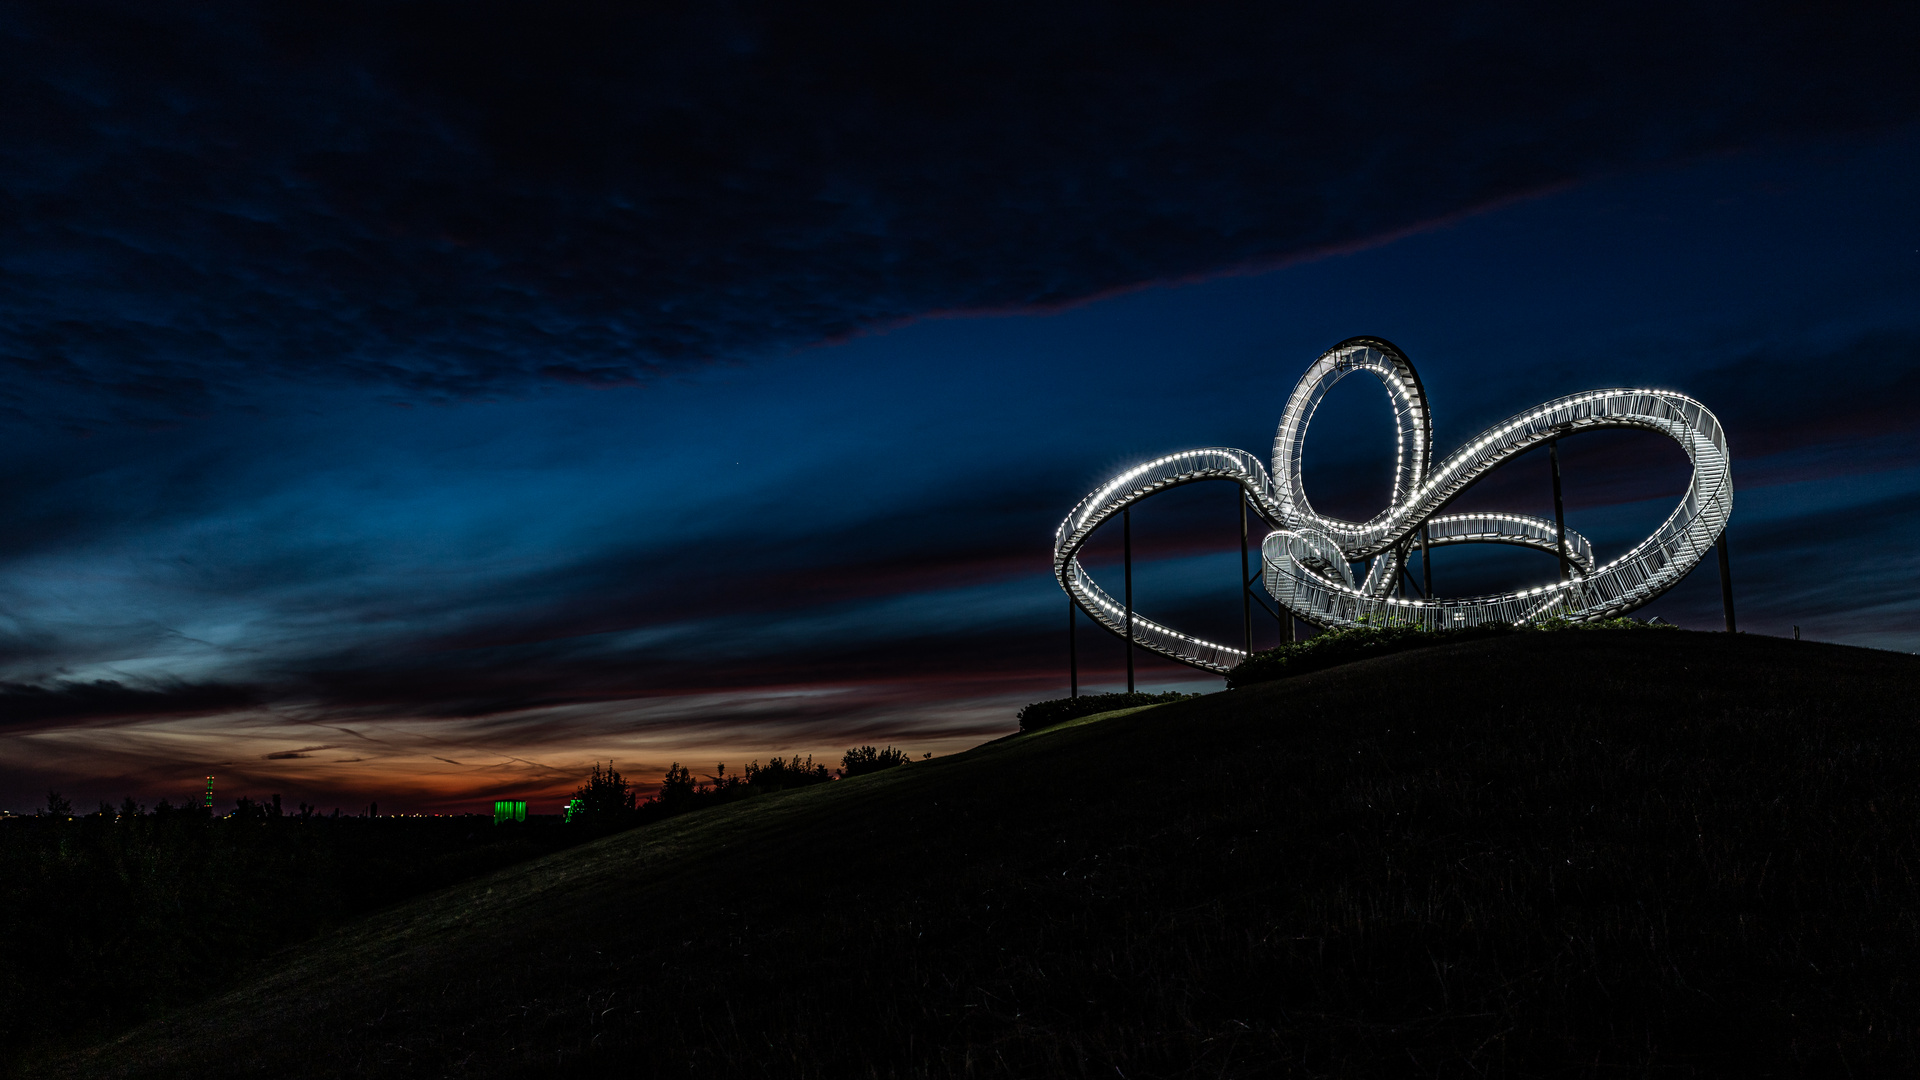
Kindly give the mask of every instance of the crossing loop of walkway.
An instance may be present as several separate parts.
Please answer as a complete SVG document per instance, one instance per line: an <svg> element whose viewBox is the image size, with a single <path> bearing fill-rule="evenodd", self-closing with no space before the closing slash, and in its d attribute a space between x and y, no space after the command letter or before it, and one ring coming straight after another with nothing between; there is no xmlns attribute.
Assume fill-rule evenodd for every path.
<svg viewBox="0 0 1920 1080"><path fill-rule="evenodd" d="M1726 435L1714 414L1698 401L1673 391L1637 388L1600 389L1558 398L1519 413L1475 436L1444 460L1433 462L1430 411L1417 373L1401 351L1381 338L1352 338L1325 352L1302 377L1284 406L1269 467L1246 451L1219 447L1182 451L1134 466L1081 499L1055 532L1054 575L1079 608L1118 636L1128 633L1128 610L1088 575L1077 556L1094 531L1141 500L1173 487L1209 479L1239 484L1256 513L1276 526L1260 543L1261 577L1267 593L1296 617L1325 628L1390 624L1438 629L1497 622L1526 623L1558 617L1583 622L1616 616L1643 606L1677 583L1713 548L1731 516L1733 491ZM1599 565L1587 539L1548 520L1512 513L1442 513L1452 501L1498 466L1552 440L1601 428L1654 431L1677 442L1692 464L1686 493L1658 528L1622 555ZM1305 494L1301 465L1305 436L1318 405L1339 380L1358 373L1382 383L1395 410L1396 444L1393 492L1385 509L1366 522L1350 522L1316 512ZM1402 596L1397 585L1424 526L1427 546L1473 543L1513 544L1565 556L1567 579L1513 592L1459 598ZM1132 640L1146 649L1205 670L1224 673L1246 657L1245 650L1180 632L1133 611ZM1356 562L1368 562L1365 575L1355 576Z"/></svg>

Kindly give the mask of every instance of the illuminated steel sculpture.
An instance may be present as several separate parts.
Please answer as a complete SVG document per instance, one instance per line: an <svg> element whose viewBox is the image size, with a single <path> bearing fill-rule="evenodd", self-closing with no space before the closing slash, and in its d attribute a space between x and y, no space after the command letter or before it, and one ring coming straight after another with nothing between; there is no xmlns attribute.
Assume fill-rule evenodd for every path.
<svg viewBox="0 0 1920 1080"><path fill-rule="evenodd" d="M1402 352L1381 338L1359 337L1340 343L1311 365L1286 402L1274 443L1271 474L1256 456L1233 448L1206 448L1169 454L1118 475L1082 500L1059 526L1054 543L1054 573L1074 604L1110 631L1163 656L1214 672L1226 672L1246 657L1248 651L1194 637L1142 617L1104 591L1082 568L1077 554L1095 529L1149 495L1183 484L1205 480L1230 480L1243 488L1246 504L1275 526L1259 547L1265 591L1294 616L1324 628L1390 623L1437 629L1492 622L1531 623L1557 617L1581 622L1616 616L1646 604L1680 581L1720 539L1732 510L1732 485L1726 437L1714 413L1685 394L1649 389L1611 389L1585 392L1545 402L1488 429L1438 464L1432 458L1430 413L1419 377ZM1506 513L1440 514L1441 509L1493 469L1526 451L1576 432L1610 428L1655 431L1677 442L1692 462L1692 479L1678 506L1652 534L1617 559L1597 566L1589 541L1555 521ZM1385 386L1396 416L1396 462L1392 494L1386 509L1365 523L1348 522L1315 512L1302 487L1302 451L1307 428L1319 403L1338 380L1355 373L1371 374ZM1504 543L1555 553L1562 563L1561 581L1517 592L1462 598L1396 596L1412 549L1464 543ZM1372 560L1363 577L1356 578L1351 563Z"/></svg>

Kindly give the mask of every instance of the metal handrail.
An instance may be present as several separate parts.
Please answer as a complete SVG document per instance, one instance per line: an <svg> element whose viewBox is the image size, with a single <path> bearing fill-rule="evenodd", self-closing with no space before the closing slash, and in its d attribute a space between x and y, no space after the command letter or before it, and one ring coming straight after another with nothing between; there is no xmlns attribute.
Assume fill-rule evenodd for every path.
<svg viewBox="0 0 1920 1080"><path fill-rule="evenodd" d="M1717 417L1697 400L1671 391L1630 388L1598 390L1557 398L1490 427L1430 469L1431 419L1423 388L1409 360L1384 340L1365 338L1346 341L1316 360L1290 396L1278 430L1272 472L1246 451L1216 446L1166 455L1123 472L1080 501L1055 532L1054 574L1078 607L1115 634L1127 635L1126 609L1098 586L1079 564L1078 552L1098 526L1144 498L1176 486L1210 479L1239 484L1258 513L1279 525L1261 544L1263 584L1270 595L1299 618L1328 628L1383 623L1442 628L1493 622L1535 622L1554 617L1584 621L1620 615L1646 604L1682 579L1714 545L1731 515L1733 490L1727 441ZM1682 500L1654 532L1622 556L1597 567L1589 540L1577 533L1527 515L1492 513L1442 515L1437 512L1496 467L1546 442L1580 431L1635 428L1665 435L1680 445L1692 464L1692 476ZM1366 523L1349 522L1314 512L1301 483L1301 451L1312 414L1333 383L1357 371L1380 378L1394 404L1397 428L1395 486L1387 508ZM1424 524L1428 546L1465 543L1514 544L1566 555L1568 579L1528 590L1474 597L1405 599L1391 595L1416 533ZM1133 638L1145 648L1206 670L1224 672L1246 657L1245 651L1185 634L1132 613ZM1367 579L1356 584L1350 563L1373 559Z"/></svg>

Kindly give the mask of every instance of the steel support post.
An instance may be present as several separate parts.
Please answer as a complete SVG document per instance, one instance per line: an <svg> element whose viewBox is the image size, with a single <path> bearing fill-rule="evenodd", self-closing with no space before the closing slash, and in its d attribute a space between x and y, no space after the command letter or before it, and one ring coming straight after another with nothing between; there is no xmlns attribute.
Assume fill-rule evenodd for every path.
<svg viewBox="0 0 1920 1080"><path fill-rule="evenodd" d="M1533 406L1448 459L1452 487L1442 493L1427 484L1377 521L1351 526L1332 523L1312 511L1297 488L1299 476L1272 477L1256 455L1223 446L1174 452L1133 466L1090 494L1055 531L1053 562L1064 571L1097 536L1096 550L1111 555L1110 521L1141 499L1187 483L1224 479L1241 486L1243 523L1242 645L1251 644L1251 604L1267 605L1264 551L1254 557L1252 523L1263 518L1276 549L1274 592L1313 615L1297 615L1281 603L1272 610L1282 644L1356 622L1361 608L1384 606L1343 587L1316 588L1310 579L1281 585L1280 574L1293 574L1292 555L1278 549L1290 531L1331 532L1339 543L1313 542L1312 573L1321 574L1345 555L1372 554L1391 544L1401 574L1376 600L1392 597L1394 610L1415 590L1432 594L1418 605L1418 622L1468 625L1533 616L1637 609L1680 581L1715 549L1730 561L1730 544L1720 534L1731 513L1732 482L1725 432L1716 416L1694 399L1656 389L1617 389L1567 396ZM1690 453L1689 495L1643 543L1614 561L1593 566L1591 541L1567 524L1558 440L1590 428L1631 428L1664 434ZM1363 371L1377 378L1395 404L1395 458L1402 468L1430 437L1426 394L1406 357L1383 340L1361 337L1342 342L1321 355L1287 401L1273 443L1282 473L1297 467L1315 402L1340 376ZM1509 543L1555 552L1561 579L1551 587L1473 597L1452 595L1442 605L1431 565L1431 548L1465 542ZM1429 521L1459 487L1546 442L1555 515L1451 514ZM1216 671L1233 653L1233 649L1156 624L1150 640L1141 643L1132 594L1130 528L1123 626L1114 628L1112 588L1081 608L1102 630L1124 639L1131 684L1138 690L1135 645L1198 669ZM1735 627L1730 569L1722 575L1728 626ZM1415 542L1422 547L1422 576L1415 579L1409 563ZM1077 597L1088 578L1062 580ZM1261 484L1282 484L1271 503Z"/></svg>
<svg viewBox="0 0 1920 1080"><path fill-rule="evenodd" d="M1248 511L1245 490L1236 488L1239 492L1240 524L1240 543L1242 568L1240 574L1240 580L1243 603L1243 635L1245 652L1250 656L1253 651L1251 621L1252 598L1249 571L1248 530Z"/></svg>
<svg viewBox="0 0 1920 1080"><path fill-rule="evenodd" d="M1077 628L1076 605L1071 593L1068 598L1069 632L1070 694L1071 698L1078 698L1077 660Z"/></svg>
<svg viewBox="0 0 1920 1080"><path fill-rule="evenodd" d="M1123 552L1125 583L1125 626L1127 693L1135 692L1132 572L1131 553L1130 507L1123 510Z"/></svg>
<svg viewBox="0 0 1920 1080"><path fill-rule="evenodd" d="M1718 564L1725 621L1726 633L1736 633L1735 612L1726 532L1723 530L1716 545L1718 550Z"/></svg>
<svg viewBox="0 0 1920 1080"><path fill-rule="evenodd" d="M1420 532L1420 544L1423 567L1423 595L1425 599L1431 600L1433 596L1433 589L1431 581L1431 565L1428 545L1429 529L1427 525L1423 523Z"/></svg>
<svg viewBox="0 0 1920 1080"><path fill-rule="evenodd" d="M1556 530L1556 547L1560 569L1560 581L1566 581L1570 576L1568 560L1566 554L1565 531L1562 497L1561 475L1557 450L1557 438L1548 441L1549 451Z"/></svg>

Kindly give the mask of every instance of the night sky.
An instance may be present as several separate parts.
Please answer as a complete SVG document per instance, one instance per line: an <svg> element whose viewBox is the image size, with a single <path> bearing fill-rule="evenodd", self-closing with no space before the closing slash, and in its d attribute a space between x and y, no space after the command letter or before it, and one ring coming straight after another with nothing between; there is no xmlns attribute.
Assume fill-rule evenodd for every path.
<svg viewBox="0 0 1920 1080"><path fill-rule="evenodd" d="M1734 451L1733 575L1743 630L1920 651L1920 112L1920 8L1627 4L1542 18L1538 5L866 5L318 3L0 3L0 478L0 808L187 795L213 772L223 802L242 794L385 812L469 810L498 795L551 803L607 758L633 777L882 742L943 754L1010 731L1021 703L1066 693L1065 597L1049 575L1051 530L1078 498L1123 466L1173 449L1222 444L1267 454L1285 396L1321 350L1359 333L1390 338L1417 364L1435 410L1436 451L1545 398L1601 386L1651 385L1695 395L1722 417ZM1164 495L1135 512L1137 598L1143 613L1228 642L1239 637L1236 489L1207 483ZM1568 519L1609 559L1652 530L1687 483L1680 450L1651 434L1599 433L1564 445ZM1313 425L1306 480L1320 509L1365 518L1386 501L1392 434L1385 394L1361 379L1340 384ZM1551 579L1550 557L1500 549L1436 553L1436 588L1452 596ZM1472 492L1467 506L1551 514L1546 462L1529 455ZM1721 620L1711 563L1643 613L1708 630ZM1119 688L1122 647L1082 622L1082 686ZM1220 679L1143 656L1145 688L1218 689ZM1097 537L1086 561L1111 579L1118 537Z"/></svg>

